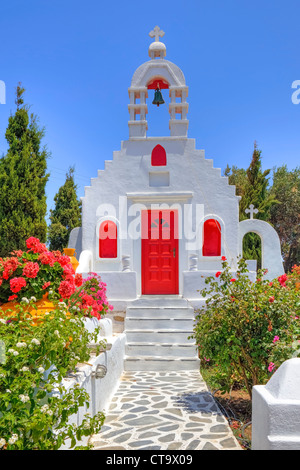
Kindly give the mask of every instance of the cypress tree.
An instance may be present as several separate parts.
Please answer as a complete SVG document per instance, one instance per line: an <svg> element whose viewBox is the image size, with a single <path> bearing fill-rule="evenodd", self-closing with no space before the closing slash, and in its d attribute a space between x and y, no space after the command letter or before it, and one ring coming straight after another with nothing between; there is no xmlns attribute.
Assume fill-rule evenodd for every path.
<svg viewBox="0 0 300 470"><path fill-rule="evenodd" d="M50 210L50 221L51 223L49 227L48 238L51 250L62 250L67 247L70 233L73 228L81 226L81 202L77 197L77 186L74 181L74 167L71 167L66 175L66 180L63 186L60 187L58 193L54 196L55 206L54 210Z"/></svg>
<svg viewBox="0 0 300 470"><path fill-rule="evenodd" d="M270 215L270 209L276 201L268 191L269 180L268 176L271 170L269 169L262 171L261 154L261 150L258 150L255 141L254 145L254 149L251 162L246 172L246 178L243 192L243 196L240 202L240 220L244 220L248 217L245 211L252 204L260 211L256 214L256 218L267 221ZM255 233L249 233L245 235L243 242L243 255L245 259L256 259L258 262L258 268L261 268L261 238Z"/></svg>
<svg viewBox="0 0 300 470"><path fill-rule="evenodd" d="M32 236L39 238L42 242L46 242L47 224L45 219L47 210L45 188L49 175L46 174L48 153L45 147L41 147L41 142L44 135L44 128L39 128L37 116L29 112L29 107L24 104L23 97L25 90L20 83L16 89L16 109L15 114L10 116L5 136L9 146L7 153L0 160L0 256L5 257L15 250L26 249L26 239Z"/></svg>

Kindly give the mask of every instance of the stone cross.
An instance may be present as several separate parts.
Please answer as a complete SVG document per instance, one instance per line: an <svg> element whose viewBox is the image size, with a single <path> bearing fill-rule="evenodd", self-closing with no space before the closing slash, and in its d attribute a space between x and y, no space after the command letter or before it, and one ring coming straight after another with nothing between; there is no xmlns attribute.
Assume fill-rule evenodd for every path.
<svg viewBox="0 0 300 470"><path fill-rule="evenodd" d="M154 26L156 27L149 33L149 36L153 38L154 36L155 38L155 42L159 42L159 37L163 37L165 33L165 32L161 30L158 26Z"/></svg>
<svg viewBox="0 0 300 470"><path fill-rule="evenodd" d="M250 219L253 219L253 214L255 213L256 215L259 211L259 210L255 208L254 210L254 205L252 204L250 204L249 209L247 209L246 208L245 213L249 214L247 213L250 213Z"/></svg>

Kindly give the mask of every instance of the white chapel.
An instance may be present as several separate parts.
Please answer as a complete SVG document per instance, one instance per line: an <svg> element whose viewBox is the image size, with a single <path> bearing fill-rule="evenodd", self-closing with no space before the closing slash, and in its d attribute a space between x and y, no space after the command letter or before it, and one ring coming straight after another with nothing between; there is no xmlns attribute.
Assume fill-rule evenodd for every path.
<svg viewBox="0 0 300 470"><path fill-rule="evenodd" d="M249 211L249 219L239 223L239 199L233 186L228 184L228 178L221 175L221 169L214 168L212 159L205 159L205 152L196 148L194 139L188 137L188 87L182 69L166 59L166 46L161 40L164 33L157 25L149 34L153 41L149 47L149 59L134 71L129 90L129 139L122 141L120 150L113 152L113 159L105 161L105 166L85 189L85 194L82 200L82 225L71 232L68 246L76 249L79 265L76 271L82 273L97 272L106 283L109 301L114 307L115 324L120 320L128 334L128 370L141 370L141 364L135 365L142 354L151 363L154 354L162 364L168 354L176 359L178 350L174 352L174 344L181 345L180 353L186 358L181 368L199 367L194 349L188 354L189 343L185 340L193 322L194 310L202 301L199 292L204 286L205 277L222 269L222 257L226 257L234 273L238 257L242 256L242 239L247 232L259 233L262 241L262 267L267 269L270 280L284 273L279 238L272 225L254 218L255 210L251 204ZM162 137L147 137L147 115L149 106L166 106L163 98L168 93L170 99L169 110L169 135ZM254 261L248 261L250 275L255 276L256 266Z"/></svg>

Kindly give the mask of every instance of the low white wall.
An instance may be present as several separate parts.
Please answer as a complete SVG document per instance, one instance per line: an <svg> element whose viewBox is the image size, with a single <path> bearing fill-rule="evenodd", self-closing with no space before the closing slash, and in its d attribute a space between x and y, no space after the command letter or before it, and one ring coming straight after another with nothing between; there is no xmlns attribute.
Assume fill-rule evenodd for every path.
<svg viewBox="0 0 300 470"><path fill-rule="evenodd" d="M103 327L101 335L102 339L106 339L107 343L111 345L111 349L97 355L92 355L89 360L89 364L78 365L76 374L72 377L63 379L63 385L67 390L72 388L75 384L79 384L89 394L90 400L90 404L89 408L85 407L81 408L78 413L71 418L70 423L74 423L80 425L86 413L90 413L92 417L100 411L105 413L113 395L118 387L120 377L124 370L124 361L126 337L124 333L117 335L112 335L112 329L111 320L107 319L102 319L99 325ZM96 378L93 373L96 371L98 365L103 365L108 369L104 378ZM88 437L77 444L78 445L85 445L88 439ZM67 450L69 446L67 442L60 450Z"/></svg>
<svg viewBox="0 0 300 470"><path fill-rule="evenodd" d="M284 362L274 374L266 385L258 385L253 387L252 404L252 450L300 450L300 358L294 358Z"/></svg>

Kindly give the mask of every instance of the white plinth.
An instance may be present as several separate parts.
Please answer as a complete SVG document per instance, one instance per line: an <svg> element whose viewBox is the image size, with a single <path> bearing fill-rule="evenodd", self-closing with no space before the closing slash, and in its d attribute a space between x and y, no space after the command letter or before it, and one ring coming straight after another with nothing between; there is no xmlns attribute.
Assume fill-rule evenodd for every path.
<svg viewBox="0 0 300 470"><path fill-rule="evenodd" d="M284 362L274 374L266 386L260 385L253 387L252 406L252 450L300 450L300 358L294 358Z"/></svg>

